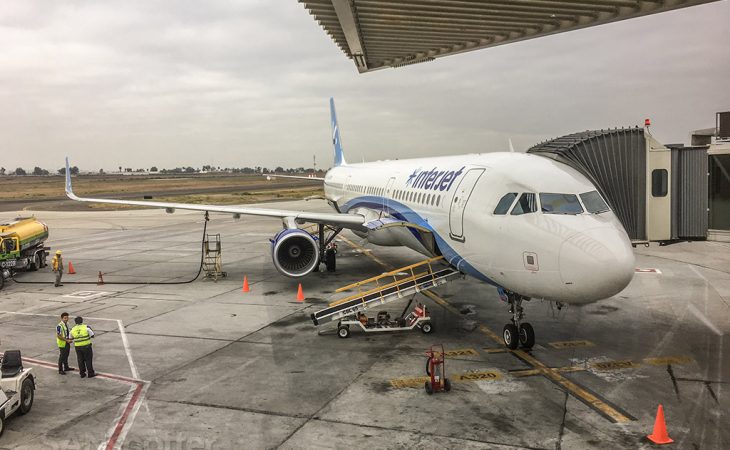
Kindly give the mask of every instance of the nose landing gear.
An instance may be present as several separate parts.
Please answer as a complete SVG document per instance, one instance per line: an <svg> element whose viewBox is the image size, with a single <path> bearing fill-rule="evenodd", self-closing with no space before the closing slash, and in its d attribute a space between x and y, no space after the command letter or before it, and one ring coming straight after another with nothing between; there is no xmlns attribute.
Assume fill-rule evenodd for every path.
<svg viewBox="0 0 730 450"><path fill-rule="evenodd" d="M514 350L520 346L525 349L529 349L533 347L535 342L535 333L533 328L530 323L522 321L524 317L524 312L522 306L522 301L530 299L511 292L507 294L507 300L510 306L509 311L512 315L511 323L506 324L503 329L503 339L507 348Z"/></svg>

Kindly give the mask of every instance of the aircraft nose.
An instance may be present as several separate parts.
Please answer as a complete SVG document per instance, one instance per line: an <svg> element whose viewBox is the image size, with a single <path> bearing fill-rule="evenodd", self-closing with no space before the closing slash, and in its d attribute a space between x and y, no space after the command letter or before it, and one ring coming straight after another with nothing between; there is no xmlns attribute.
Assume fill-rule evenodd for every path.
<svg viewBox="0 0 730 450"><path fill-rule="evenodd" d="M635 260L630 242L623 230L611 227L601 227L580 232L563 242L560 249L559 260L560 273L567 295L566 301L577 303L587 303L610 297L623 290L630 283L635 271Z"/></svg>

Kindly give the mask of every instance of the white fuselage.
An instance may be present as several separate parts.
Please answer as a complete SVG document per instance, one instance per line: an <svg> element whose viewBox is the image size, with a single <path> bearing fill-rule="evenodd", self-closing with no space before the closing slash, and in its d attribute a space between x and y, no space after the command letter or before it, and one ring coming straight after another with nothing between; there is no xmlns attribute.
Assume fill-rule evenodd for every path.
<svg viewBox="0 0 730 450"><path fill-rule="evenodd" d="M448 262L466 274L524 296L571 303L587 303L612 296L624 289L634 276L634 256L628 236L612 211L590 213L581 200L584 212L576 214L552 214L537 202L536 211L519 215L510 213L495 214L495 207L505 194L516 193L515 208L522 193L535 193L534 200L539 203L541 193L580 195L597 189L585 176L568 166L541 156L516 153L491 153L486 154L374 162L333 167L325 177L325 196L343 212L359 213L375 223L399 221L415 225L410 229L404 227L394 228L389 234L374 226L370 232L360 234L378 245L406 245L425 254L443 254ZM419 228L432 236L436 246L425 245L414 228Z"/></svg>

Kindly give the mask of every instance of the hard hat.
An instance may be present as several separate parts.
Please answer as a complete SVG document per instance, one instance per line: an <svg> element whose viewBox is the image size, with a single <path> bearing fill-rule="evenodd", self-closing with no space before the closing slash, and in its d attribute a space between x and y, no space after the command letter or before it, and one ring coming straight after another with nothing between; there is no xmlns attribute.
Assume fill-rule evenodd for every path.
<svg viewBox="0 0 730 450"><path fill-rule="evenodd" d="M60 255L62 254L61 250L57 250L55 253L56 255Z"/></svg>

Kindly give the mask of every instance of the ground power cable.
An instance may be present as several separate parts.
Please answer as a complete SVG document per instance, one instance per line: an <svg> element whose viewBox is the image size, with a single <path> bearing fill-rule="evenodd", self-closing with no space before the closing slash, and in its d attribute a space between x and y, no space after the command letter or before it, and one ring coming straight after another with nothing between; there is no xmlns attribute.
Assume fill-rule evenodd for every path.
<svg viewBox="0 0 730 450"><path fill-rule="evenodd" d="M207 210L204 217L204 224L201 242L201 252L199 268L196 275L191 279L184 281L155 281L147 282L117 281L105 282L102 284L109 285L179 285L192 283L198 279L202 273L205 255L205 243L207 228L207 224L210 219ZM51 284L55 281L25 281L17 280L14 275L10 277L15 283L22 284ZM98 281L65 281L61 284L78 285L99 285Z"/></svg>

